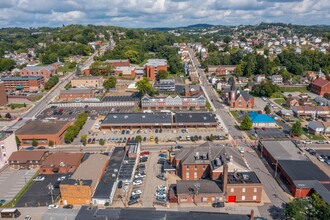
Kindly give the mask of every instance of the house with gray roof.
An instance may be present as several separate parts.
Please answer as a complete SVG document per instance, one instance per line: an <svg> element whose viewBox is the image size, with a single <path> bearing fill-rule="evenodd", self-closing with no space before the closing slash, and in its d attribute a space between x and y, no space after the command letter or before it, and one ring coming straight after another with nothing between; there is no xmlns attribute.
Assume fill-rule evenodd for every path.
<svg viewBox="0 0 330 220"><path fill-rule="evenodd" d="M28 66L22 69L21 68L20 75L23 76L40 76L44 77L44 78L46 82L51 76L56 74L56 68L50 65L46 66Z"/></svg>
<svg viewBox="0 0 330 220"><path fill-rule="evenodd" d="M312 121L308 123L308 128L307 126L309 133L311 133L317 135L324 133L324 130L325 128L322 122L316 121Z"/></svg>

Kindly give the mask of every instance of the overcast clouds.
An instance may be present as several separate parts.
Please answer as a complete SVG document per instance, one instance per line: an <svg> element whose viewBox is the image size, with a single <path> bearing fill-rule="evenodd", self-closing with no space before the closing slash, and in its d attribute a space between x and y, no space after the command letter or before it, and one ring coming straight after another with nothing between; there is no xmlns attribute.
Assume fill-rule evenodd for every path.
<svg viewBox="0 0 330 220"><path fill-rule="evenodd" d="M262 22L279 22L299 24L330 24L330 0L0 0L0 27L10 27L14 26L27 27L50 26L58 26L64 24L81 24L112 25L130 27L171 27L184 26L199 23L204 23L226 25L249 24L256 24Z"/></svg>

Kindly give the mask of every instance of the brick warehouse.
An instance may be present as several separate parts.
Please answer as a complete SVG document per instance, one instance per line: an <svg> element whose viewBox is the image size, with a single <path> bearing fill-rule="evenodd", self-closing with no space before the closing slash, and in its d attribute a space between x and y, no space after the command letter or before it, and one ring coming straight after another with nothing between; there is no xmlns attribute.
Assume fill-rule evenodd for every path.
<svg viewBox="0 0 330 220"><path fill-rule="evenodd" d="M61 90L60 93L60 97L59 95L60 100L65 101L73 101L76 99L84 100L85 99L94 98L94 93L92 89L87 89L89 88L84 89L80 89L76 88L77 89Z"/></svg>
<svg viewBox="0 0 330 220"><path fill-rule="evenodd" d="M54 66L48 65L50 66L28 66L22 69L21 68L20 75L23 76L39 76L44 77L45 81L47 81L51 76L56 74L56 68L52 67Z"/></svg>
<svg viewBox="0 0 330 220"><path fill-rule="evenodd" d="M8 104L8 96L7 96L4 82L0 82L0 106L4 106Z"/></svg>
<svg viewBox="0 0 330 220"><path fill-rule="evenodd" d="M18 90L30 92L39 91L43 89L44 87L44 78L41 76L29 76L25 77L6 77L1 79L4 83L6 92L7 91L14 91Z"/></svg>

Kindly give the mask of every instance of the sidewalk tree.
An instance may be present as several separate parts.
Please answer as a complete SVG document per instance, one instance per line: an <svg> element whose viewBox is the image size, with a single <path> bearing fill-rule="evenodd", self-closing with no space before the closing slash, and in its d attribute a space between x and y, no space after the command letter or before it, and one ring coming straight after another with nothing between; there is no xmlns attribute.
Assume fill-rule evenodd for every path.
<svg viewBox="0 0 330 220"><path fill-rule="evenodd" d="M142 142L142 136L141 135L137 135L135 138L136 141L141 142Z"/></svg>
<svg viewBox="0 0 330 220"><path fill-rule="evenodd" d="M50 140L49 139L48 146L49 146L53 147L54 145L54 141Z"/></svg>
<svg viewBox="0 0 330 220"><path fill-rule="evenodd" d="M265 110L266 114L270 114L271 113L271 109L270 109L269 105L266 105L264 109L264 112Z"/></svg>
<svg viewBox="0 0 330 220"><path fill-rule="evenodd" d="M32 139L31 145L34 147L37 147L38 145L38 141L36 139Z"/></svg>
<svg viewBox="0 0 330 220"><path fill-rule="evenodd" d="M152 96L153 94L154 96L155 91L153 87L150 83L150 80L147 78L143 78L143 79L137 82L136 85L136 86L139 91L141 95L143 95L147 94Z"/></svg>
<svg viewBox="0 0 330 220"><path fill-rule="evenodd" d="M105 145L105 141L102 137L100 140L99 138L99 143L101 146Z"/></svg>
<svg viewBox="0 0 330 220"><path fill-rule="evenodd" d="M81 137L81 138L80 142L84 145L82 146L86 146L87 138L87 134L83 134Z"/></svg>
<svg viewBox="0 0 330 220"><path fill-rule="evenodd" d="M291 131L292 135L293 133L294 135L299 137L300 136L303 134L303 129L300 121L297 121L297 122L293 124Z"/></svg>
<svg viewBox="0 0 330 220"><path fill-rule="evenodd" d="M12 117L10 113L6 113L5 118L9 119L13 118Z"/></svg>
<svg viewBox="0 0 330 220"><path fill-rule="evenodd" d="M115 88L116 84L117 81L115 77L112 76L110 77L105 81L104 82L103 84L104 88L108 90L112 88Z"/></svg>
<svg viewBox="0 0 330 220"><path fill-rule="evenodd" d="M17 147L18 150L21 145L21 142L19 138L16 136L15 136Z"/></svg>
<svg viewBox="0 0 330 220"><path fill-rule="evenodd" d="M248 130L252 129L253 124L249 116L250 115L245 115L245 116L242 122L241 121L241 126L242 130Z"/></svg>

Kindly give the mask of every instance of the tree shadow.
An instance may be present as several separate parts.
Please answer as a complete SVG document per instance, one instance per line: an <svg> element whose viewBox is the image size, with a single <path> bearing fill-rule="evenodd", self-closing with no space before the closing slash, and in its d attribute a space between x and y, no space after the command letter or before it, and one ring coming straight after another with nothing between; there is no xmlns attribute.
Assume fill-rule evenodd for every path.
<svg viewBox="0 0 330 220"><path fill-rule="evenodd" d="M272 205L268 208L268 212L269 212L271 217L273 218L271 219L285 219L284 209L284 205L283 203L282 207L277 207L279 206Z"/></svg>

